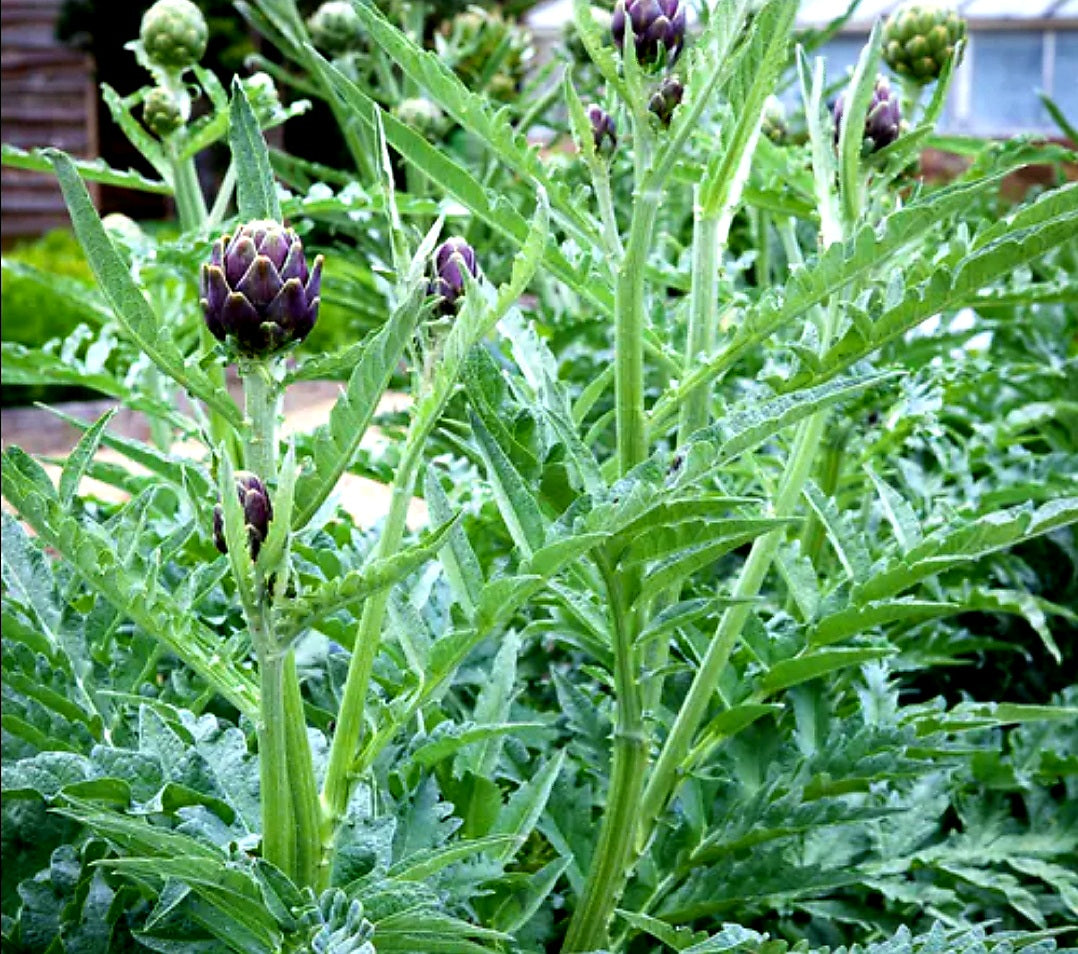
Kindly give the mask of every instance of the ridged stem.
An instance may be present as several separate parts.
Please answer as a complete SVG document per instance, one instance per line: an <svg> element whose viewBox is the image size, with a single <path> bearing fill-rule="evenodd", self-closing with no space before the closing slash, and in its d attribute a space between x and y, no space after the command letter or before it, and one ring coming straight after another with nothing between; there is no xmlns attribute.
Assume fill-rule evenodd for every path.
<svg viewBox="0 0 1078 954"><path fill-rule="evenodd" d="M173 178L173 189L180 226L184 232L200 228L207 219L207 209L204 196L198 178L194 157L180 158L173 149L169 149Z"/></svg>
<svg viewBox="0 0 1078 954"><path fill-rule="evenodd" d="M643 797L641 811L640 850L646 845L662 812L683 776L683 763L706 712L741 631L753 608L747 601L730 606L724 613L653 768ZM779 519L793 514L805 481L810 473L826 421L826 414L818 413L803 421L799 427L774 505L773 515ZM735 600L751 600L758 594L785 533L783 529L776 529L756 539L738 578L733 594Z"/></svg>
<svg viewBox="0 0 1078 954"><path fill-rule="evenodd" d="M638 850L643 851L649 841L661 814L666 808L684 775L685 761L743 628L752 610L751 602L759 593L784 536L783 529L776 529L755 540L734 588L733 598L746 601L731 605L723 614L652 770L642 800ZM828 412L820 411L801 422L779 484L772 515L777 518L793 516L804 485L812 470L826 426ZM834 212L832 184L817 170L816 179L822 243L824 248L844 238L843 229ZM836 306L833 300L822 315L819 350L822 354L829 345L836 326ZM797 247L791 224L788 240Z"/></svg>
<svg viewBox="0 0 1078 954"><path fill-rule="evenodd" d="M299 886L317 886L321 856L321 810L300 686L296 668L294 651L290 649L286 655L282 677L283 709L286 736L285 740L295 835L295 848L294 879Z"/></svg>
<svg viewBox="0 0 1078 954"><path fill-rule="evenodd" d="M300 886L314 886L321 854L320 810L300 686L292 650L281 644L272 627L272 592L267 580L258 578L256 619L250 620L253 640L258 654L261 681L259 739L260 776L262 789L263 854ZM245 468L256 474L269 488L277 485L277 431L279 393L270 362L251 362L242 366L247 422L244 451Z"/></svg>
<svg viewBox="0 0 1078 954"><path fill-rule="evenodd" d="M644 378L645 268L659 205L659 195L639 194L636 201L626 249L617 278L615 293L615 388L617 449L620 475L624 475L647 456L646 423L644 408Z"/></svg>
<svg viewBox="0 0 1078 954"><path fill-rule="evenodd" d="M260 714L258 732L262 820L262 854L265 859L279 868L290 877L295 876L295 829L292 800L288 776L288 755L284 683L285 657L269 645L269 634L264 631L253 633L258 651L260 679Z"/></svg>
<svg viewBox="0 0 1078 954"><path fill-rule="evenodd" d="M362 736L366 700L374 665L380 645L381 632L390 594L390 589L383 589L368 598L362 612L354 643L321 795L322 814L320 888L328 887L336 828L345 816L353 782L353 769ZM390 506L372 560L391 556L399 550L405 532L408 507L412 497L427 427L422 432L409 434L405 455L397 469L392 487Z"/></svg>
<svg viewBox="0 0 1078 954"><path fill-rule="evenodd" d="M685 348L683 378L691 372L701 354L710 355L714 348L715 328L718 318L719 216L705 217L699 203L699 188L697 190L694 219L692 258L692 279L689 308L689 323ZM679 416L678 445L683 447L691 434L706 425L708 414L709 388L700 388L690 394L682 405Z"/></svg>
<svg viewBox="0 0 1078 954"><path fill-rule="evenodd" d="M647 762L647 749L634 644L635 628L622 588L622 581L601 556L597 561L605 583L611 609L617 707L610 786L596 849L580 901L574 913L562 948L563 952L592 951L606 946L609 922L628 876L633 855L638 808Z"/></svg>

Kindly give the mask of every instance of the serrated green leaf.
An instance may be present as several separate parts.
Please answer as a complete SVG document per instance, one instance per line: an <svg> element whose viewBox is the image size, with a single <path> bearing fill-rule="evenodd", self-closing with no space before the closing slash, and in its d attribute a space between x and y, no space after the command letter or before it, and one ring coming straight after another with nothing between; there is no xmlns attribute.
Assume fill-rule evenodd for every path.
<svg viewBox="0 0 1078 954"><path fill-rule="evenodd" d="M257 120L252 110L243 84L238 76L233 79L229 119L229 139L236 176L236 193L239 216L245 221L266 220L282 222L281 211L266 144Z"/></svg>

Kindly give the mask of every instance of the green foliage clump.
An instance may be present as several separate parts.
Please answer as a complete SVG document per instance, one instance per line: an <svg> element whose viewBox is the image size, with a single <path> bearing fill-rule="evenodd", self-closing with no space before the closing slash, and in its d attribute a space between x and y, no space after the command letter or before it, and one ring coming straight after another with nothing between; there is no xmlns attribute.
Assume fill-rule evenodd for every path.
<svg viewBox="0 0 1078 954"><path fill-rule="evenodd" d="M242 9L273 52L255 86L196 68L183 94L206 104L160 140L135 118L149 90L103 91L110 113L153 170L143 175L49 151L4 150L4 162L56 173L94 285L53 276L35 286L87 310L67 339L38 347L4 341L5 383L79 383L146 417L145 440L119 433L107 411L61 462L6 448L3 463L3 941L13 950L376 954L381 951L828 954L1048 954L1066 944L1078 911L1077 420L1074 397L1078 191L1061 173L1074 152L1047 144L957 142L972 162L954 182L927 184L911 172L944 106L951 64L868 157L862 153L884 41L877 27L842 92L847 123L834 124L826 68L792 43L797 3L718 4L679 53L676 98L653 115L674 77L652 72L578 1L574 35L590 65L556 83L496 85L455 72L461 46L410 4L352 5L370 55L322 56L294 0L254 0ZM180 228L155 233L98 218L86 179L171 196ZM347 151L334 166L267 146L267 133L305 110L286 90L319 101ZM305 381L340 382L326 421L302 434L281 426L283 398ZM1002 179L1034 160L1053 168L1057 182L1013 205L999 199ZM192 159L217 144L231 157L219 189L206 191ZM453 126L445 149L414 110L420 92ZM277 335L268 349L249 342L301 318L311 335ZM779 117L773 104L792 80L801 105Z"/></svg>

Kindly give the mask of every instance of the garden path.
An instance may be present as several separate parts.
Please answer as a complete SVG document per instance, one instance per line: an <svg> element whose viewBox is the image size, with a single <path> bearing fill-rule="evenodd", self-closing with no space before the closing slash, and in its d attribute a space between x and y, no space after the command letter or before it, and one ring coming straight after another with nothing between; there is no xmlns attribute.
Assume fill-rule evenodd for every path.
<svg viewBox="0 0 1078 954"><path fill-rule="evenodd" d="M0 413L0 429L3 446L16 445L29 453L56 461L45 465L54 481L58 480L61 464L79 439L79 431L42 407L3 409ZM334 382L299 382L289 387L285 397L282 430L283 435L307 432L326 422L341 386ZM347 473L338 486L337 495L340 505L362 527L370 527L383 517L389 508L390 488L378 481ZM110 424L109 432L146 441L149 436L148 422L141 414L122 408ZM72 416L89 421L95 420L115 404L107 400L58 404L57 408ZM127 496L116 487L91 478L85 478L79 492L110 501L122 501ZM404 410L410 402L409 396L399 392L386 392L379 405L377 414ZM409 508L408 523L413 530L428 523L426 504L416 497ZM116 451L102 446L97 455L99 460L123 465L136 472L146 472ZM176 443L170 450L174 454L199 458L204 457L201 446L193 442ZM362 447L371 447L386 439L377 426L371 426L364 438Z"/></svg>

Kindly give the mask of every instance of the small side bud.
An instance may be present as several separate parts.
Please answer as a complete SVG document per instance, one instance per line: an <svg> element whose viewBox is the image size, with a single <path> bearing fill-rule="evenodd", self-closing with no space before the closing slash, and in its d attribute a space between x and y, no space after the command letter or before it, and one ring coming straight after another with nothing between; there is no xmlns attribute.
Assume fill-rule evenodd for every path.
<svg viewBox="0 0 1078 954"><path fill-rule="evenodd" d="M465 241L457 236L444 241L435 251L433 257L434 277L429 286L428 293L438 298L437 312L444 316L450 316L456 313L461 298L466 288L465 274L475 277L479 273L474 249Z"/></svg>
<svg viewBox="0 0 1078 954"><path fill-rule="evenodd" d="M180 105L170 91L161 87L154 87L146 96L143 102L142 118L146 126L157 135L163 139L184 125L185 119Z"/></svg>
<svg viewBox="0 0 1078 954"><path fill-rule="evenodd" d="M244 518L252 561L256 560L269 531L269 526L273 518L273 509L267 488L258 476L246 471L236 471L235 476L235 483ZM213 533L214 543L219 552L227 554L223 510L220 504L214 508L213 521Z"/></svg>
<svg viewBox="0 0 1078 954"><path fill-rule="evenodd" d="M884 148L897 140L903 129L899 96L892 89L888 80L882 76L878 76L875 84L867 113L864 120L864 136L862 146L862 155L869 155ZM836 146L839 140L845 111L845 92L838 97L833 108L834 132Z"/></svg>
<svg viewBox="0 0 1078 954"><path fill-rule="evenodd" d="M675 111L680 104L684 94L684 88L678 76L667 76L660 84L649 100L648 110L657 117L663 126L669 126Z"/></svg>
<svg viewBox="0 0 1078 954"><path fill-rule="evenodd" d="M616 150L617 144L616 126L612 117L598 105L592 104L587 107L587 115L591 126L595 151L601 155L610 155Z"/></svg>
<svg viewBox="0 0 1078 954"><path fill-rule="evenodd" d="M359 49L362 43L363 33L362 23L348 0L326 0L306 22L314 46L331 57L339 57Z"/></svg>
<svg viewBox="0 0 1078 954"><path fill-rule="evenodd" d="M445 114L437 104L428 99L420 97L403 99L394 110L396 116L404 124L425 138L437 138L445 132L446 122Z"/></svg>
<svg viewBox="0 0 1078 954"><path fill-rule="evenodd" d="M764 108L761 121L761 133L778 146L784 142L789 133L787 113L784 104L776 97L772 95L767 97Z"/></svg>

